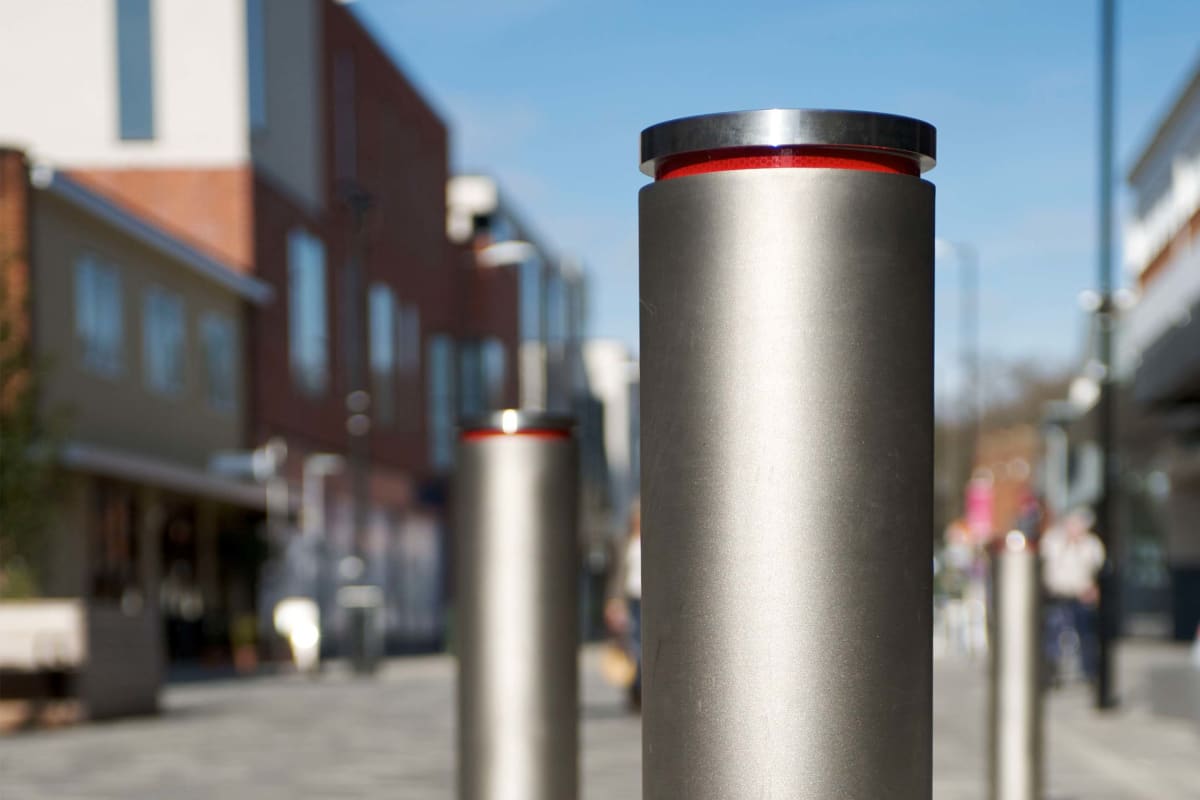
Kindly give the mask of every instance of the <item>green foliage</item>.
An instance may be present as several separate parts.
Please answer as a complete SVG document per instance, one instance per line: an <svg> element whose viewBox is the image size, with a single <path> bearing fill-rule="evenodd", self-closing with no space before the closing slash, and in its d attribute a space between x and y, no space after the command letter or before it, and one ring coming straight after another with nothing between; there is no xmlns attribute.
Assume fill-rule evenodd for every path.
<svg viewBox="0 0 1200 800"><path fill-rule="evenodd" d="M39 371L32 358L21 321L25 311L6 297L6 283L0 279L0 597L26 597L37 595L37 566L39 562L41 533L54 509L58 486L58 478L53 455L53 440L37 410L37 380ZM0 259L0 269L6 268L7 259Z"/></svg>

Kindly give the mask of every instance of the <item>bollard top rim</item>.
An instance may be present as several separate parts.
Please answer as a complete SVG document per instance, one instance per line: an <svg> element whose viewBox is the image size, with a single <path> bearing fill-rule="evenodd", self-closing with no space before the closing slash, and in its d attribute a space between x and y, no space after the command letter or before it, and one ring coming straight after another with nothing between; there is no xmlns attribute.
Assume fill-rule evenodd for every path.
<svg viewBox="0 0 1200 800"><path fill-rule="evenodd" d="M555 436L568 437L576 426L574 419L568 416L538 410L516 409L505 409L463 419L459 425L460 438L472 438L482 435L515 435L546 434Z"/></svg>
<svg viewBox="0 0 1200 800"><path fill-rule="evenodd" d="M864 152L910 159L916 163L918 174L932 169L936 163L936 127L918 119L892 114L849 110L772 108L759 110L724 112L678 118L647 127L641 134L641 172L657 179L663 161L685 155L746 148L812 147Z"/></svg>

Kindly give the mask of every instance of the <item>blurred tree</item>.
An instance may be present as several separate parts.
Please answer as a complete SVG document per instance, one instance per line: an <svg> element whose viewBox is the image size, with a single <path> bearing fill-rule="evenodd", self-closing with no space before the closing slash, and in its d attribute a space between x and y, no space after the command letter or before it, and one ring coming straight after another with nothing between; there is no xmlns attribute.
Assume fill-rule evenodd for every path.
<svg viewBox="0 0 1200 800"><path fill-rule="evenodd" d="M982 436L992 431L1023 424L1039 426L1046 402L1065 399L1075 371L1061 368L1049 368L1034 360L1005 361L998 359L988 359L981 371L980 401L981 407L977 424L954 407L935 420L934 445L934 539L939 540L948 525L963 513L964 492L972 466L964 456L963 448L972 427Z"/></svg>
<svg viewBox="0 0 1200 800"><path fill-rule="evenodd" d="M0 598L33 596L37 594L40 534L53 510L58 481L53 454L53 438L37 407L37 379L39 372L32 356L28 307L29 277L23 252L0 239Z"/></svg>

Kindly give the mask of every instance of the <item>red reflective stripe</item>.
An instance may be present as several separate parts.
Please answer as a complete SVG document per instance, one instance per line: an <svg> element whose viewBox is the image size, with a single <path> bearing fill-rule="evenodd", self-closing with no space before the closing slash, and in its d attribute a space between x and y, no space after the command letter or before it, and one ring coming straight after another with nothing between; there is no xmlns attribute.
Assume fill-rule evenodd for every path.
<svg viewBox="0 0 1200 800"><path fill-rule="evenodd" d="M879 172L919 176L920 171L917 159L889 152L821 147L748 147L686 153L664 159L657 167L656 181L712 172L770 168L821 168Z"/></svg>
<svg viewBox="0 0 1200 800"><path fill-rule="evenodd" d="M463 441L474 441L497 437L505 437L509 436L545 439L570 439L569 431L554 429L532 429L518 430L508 434L502 430L488 429L463 431L459 437Z"/></svg>

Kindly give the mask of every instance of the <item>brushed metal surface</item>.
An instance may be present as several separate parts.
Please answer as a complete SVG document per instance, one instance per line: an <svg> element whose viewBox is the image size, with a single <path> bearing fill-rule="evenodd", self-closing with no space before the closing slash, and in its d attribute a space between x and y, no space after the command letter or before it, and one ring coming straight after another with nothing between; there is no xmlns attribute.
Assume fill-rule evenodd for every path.
<svg viewBox="0 0 1200 800"><path fill-rule="evenodd" d="M577 450L573 438L548 439L513 434L459 442L455 490L457 618L459 629L458 713L459 797L463 800L573 800L578 794L578 632L576 502Z"/></svg>
<svg viewBox="0 0 1200 800"><path fill-rule="evenodd" d="M477 416L463 420L459 428L464 432L505 431L511 434L532 430L552 430L568 432L576 426L572 417L537 410L523 409L504 409L486 412Z"/></svg>
<svg viewBox="0 0 1200 800"><path fill-rule="evenodd" d="M997 555L994 566L995 632L992 653L991 717L993 728L990 734L992 749L990 764L992 800L1040 800L1041 794L1042 754L1042 725L1040 671L1040 574L1037 553L1022 547L1006 549ZM1025 538L1017 537L1023 545Z"/></svg>
<svg viewBox="0 0 1200 800"><path fill-rule="evenodd" d="M646 186L640 194L644 631L644 787L646 799L928 800L931 792L931 579L933 186L915 177L841 170L761 169L688 176Z"/></svg>
<svg viewBox="0 0 1200 800"><path fill-rule="evenodd" d="M872 112L824 109L775 109L715 113L681 118L660 123L645 129L641 136L641 171L654 178L660 160L685 153L744 147L821 146L891 152L915 157L922 172L932 169L936 160L936 129L928 123L908 117Z"/></svg>

